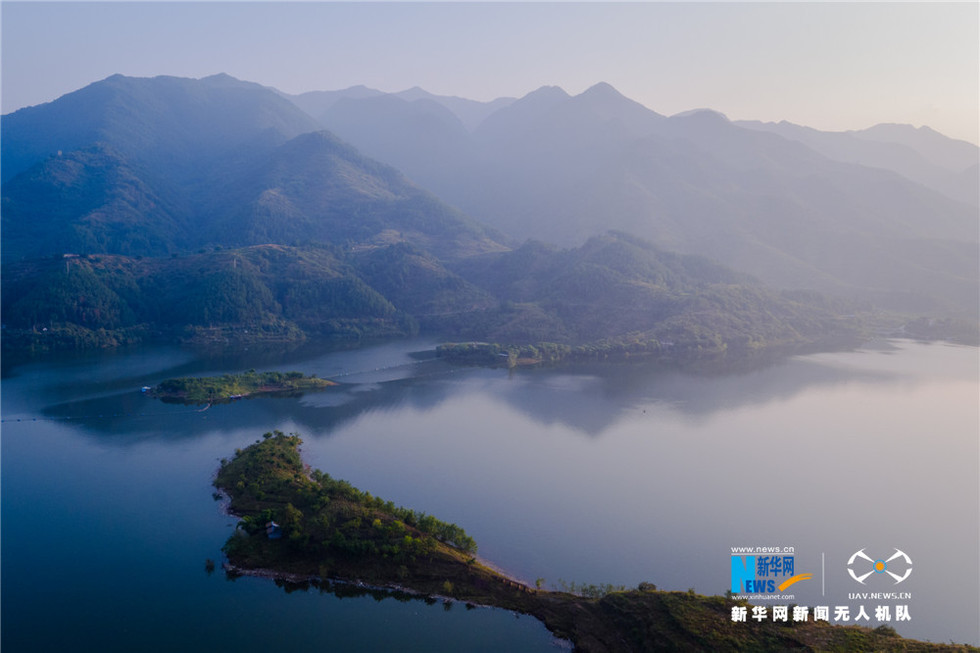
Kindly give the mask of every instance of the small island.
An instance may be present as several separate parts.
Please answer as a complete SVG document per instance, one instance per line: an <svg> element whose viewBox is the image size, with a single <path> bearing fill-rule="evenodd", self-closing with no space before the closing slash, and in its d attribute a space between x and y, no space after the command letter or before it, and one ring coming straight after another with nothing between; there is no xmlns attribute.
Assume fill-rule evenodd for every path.
<svg viewBox="0 0 980 653"><path fill-rule="evenodd" d="M311 390L317 390L337 385L335 381L304 375L300 372L267 372L259 373L251 370L245 373L208 377L184 377L165 380L153 388L143 388L144 393L167 402L194 404L208 404L223 403L260 394L292 395Z"/></svg>
<svg viewBox="0 0 980 653"><path fill-rule="evenodd" d="M483 564L476 556L477 544L461 527L375 497L323 472L305 467L299 454L300 437L274 431L222 463L213 484L230 497L229 510L242 519L224 547L229 574L259 574L315 585L343 582L413 594L430 601L435 599L496 607L534 616L558 637L572 641L576 650L596 653L669 650L690 651L783 651L787 650L966 651L972 647L926 643L900 638L891 627L868 628L835 626L824 622L791 622L734 623L731 619L732 608L746 603L721 596L702 596L693 592L663 592L646 582L631 590L609 586L564 586L562 591L551 591L521 583Z"/></svg>

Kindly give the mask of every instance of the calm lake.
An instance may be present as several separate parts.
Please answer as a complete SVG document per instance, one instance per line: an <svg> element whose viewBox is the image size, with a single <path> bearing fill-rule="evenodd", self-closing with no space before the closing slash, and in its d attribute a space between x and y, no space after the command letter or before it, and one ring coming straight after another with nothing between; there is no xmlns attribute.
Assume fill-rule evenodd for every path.
<svg viewBox="0 0 980 653"><path fill-rule="evenodd" d="M885 340L855 351L796 356L749 369L681 372L640 364L506 370L450 367L430 357L435 343L416 339L337 352L314 344L228 353L153 347L18 362L5 356L2 379L2 651L259 651L316 648L346 651L555 651L561 648L538 621L499 610L367 596L344 597L318 591L286 591L271 580L205 572L205 560L221 561L221 547L236 523L212 497L211 481L220 461L274 429L302 434L305 461L376 495L461 525L477 540L481 558L528 582L655 583L659 588L721 595L730 587L732 547L793 547L796 571L814 574L793 586L793 604L850 608L852 619L862 606L877 627L875 607L888 605L892 625L904 636L980 644L978 595L980 511L978 485L978 357L976 348ZM170 377L250 370L300 370L344 382L341 386L299 397L250 399L202 410L145 398L138 389ZM851 556L860 550L874 560L906 555L890 563L902 582L880 573L857 583L871 563ZM909 620L894 621L897 606L905 606Z"/></svg>

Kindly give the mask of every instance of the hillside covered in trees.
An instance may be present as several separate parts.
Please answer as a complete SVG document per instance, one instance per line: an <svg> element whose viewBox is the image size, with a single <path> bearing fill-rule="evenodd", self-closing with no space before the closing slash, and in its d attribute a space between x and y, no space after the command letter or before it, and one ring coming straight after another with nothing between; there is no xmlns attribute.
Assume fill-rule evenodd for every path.
<svg viewBox="0 0 980 653"><path fill-rule="evenodd" d="M809 293L770 290L750 278L699 258L669 254L625 234L608 234L573 250L560 250L532 242L514 251L478 256L448 264L406 243L366 248L259 246L153 259L109 255L56 257L6 265L3 304L6 346L40 349L99 347L156 339L201 342L288 340L318 337L353 340L424 333L457 340L482 340L519 345L546 342L580 345L599 341L641 343L646 347L668 346L675 352L749 351L772 345L795 345L854 335L856 306Z"/></svg>
<svg viewBox="0 0 980 653"><path fill-rule="evenodd" d="M157 339L184 342L225 342L322 337L350 340L424 333L461 341L484 341L519 346L542 343L674 353L753 351L766 347L841 340L859 330L867 299L836 300L811 291L766 284L695 254L678 255L625 232L607 232L565 249L532 240L520 245L417 186L394 167L372 159L328 131L290 101L270 89L222 75L197 80L168 77L141 79L116 75L45 104L11 113L2 120L3 345L25 351L111 346ZM567 106L600 109L642 131L664 122L603 86ZM522 101L485 117L481 130L500 129L514 137L507 125L521 116ZM574 223L556 221L549 211L549 242L574 242ZM622 210L612 204L592 210L613 226ZM565 106L563 93L551 92L549 102ZM684 225L695 227L700 218L694 212ZM738 136L757 144L747 129Z"/></svg>

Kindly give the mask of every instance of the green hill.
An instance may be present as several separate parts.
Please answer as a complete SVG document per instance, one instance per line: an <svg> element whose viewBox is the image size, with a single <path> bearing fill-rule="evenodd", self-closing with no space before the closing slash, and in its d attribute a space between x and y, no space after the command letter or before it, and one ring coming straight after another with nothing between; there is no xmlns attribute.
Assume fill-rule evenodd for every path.
<svg viewBox="0 0 980 653"><path fill-rule="evenodd" d="M747 277L701 259L662 252L644 242L622 234L608 234L573 250L556 250L532 242L515 251L460 259L448 267L430 254L404 243L352 249L271 245L212 250L182 257L140 258L109 255L59 257L4 264L3 308L6 347L39 348L109 346L153 337L194 341L288 339L318 336L352 339L423 332L451 339L480 340L519 346L549 342L570 346L662 352L669 348L672 355L754 351L766 347L819 342L855 334L856 322L839 316L857 312L853 304L832 301L819 295L770 290Z"/></svg>
<svg viewBox="0 0 980 653"><path fill-rule="evenodd" d="M327 248L298 249L271 245L231 250L214 251L176 258L142 259L107 255L37 260L6 265L3 298L6 346L48 349L117 345L134 339L161 337L202 341L294 339L312 335L346 338L412 334L416 328L413 319L359 279L354 271Z"/></svg>
<svg viewBox="0 0 980 653"><path fill-rule="evenodd" d="M102 143L85 148L54 156L36 165L3 186L2 203L3 247L5 260L31 258L69 252L111 252L123 254L159 256L189 246L187 219L172 199L158 192L115 150Z"/></svg>
<svg viewBox="0 0 980 653"><path fill-rule="evenodd" d="M839 317L859 310L855 304L830 300L817 294L773 290L748 277L701 258L664 252L633 236L613 233L591 239L579 249L559 250L531 241L513 252L471 258L453 267L461 276L475 285L488 288L502 303L461 324L456 334L503 343L561 342L575 344L608 341L623 343L667 343L677 352L744 350L829 339L853 333L854 324Z"/></svg>

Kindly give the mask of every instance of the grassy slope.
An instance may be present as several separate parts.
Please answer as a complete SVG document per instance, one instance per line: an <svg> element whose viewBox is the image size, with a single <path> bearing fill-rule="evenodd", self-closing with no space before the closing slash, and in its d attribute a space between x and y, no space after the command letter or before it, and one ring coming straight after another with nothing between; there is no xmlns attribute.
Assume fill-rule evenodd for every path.
<svg viewBox="0 0 980 653"><path fill-rule="evenodd" d="M556 635L572 640L579 651L774 651L797 650L826 651L961 651L978 649L918 642L865 628L833 626L825 623L733 623L730 618L732 602L726 598L646 589L611 593L597 599L530 588L478 563L472 554L419 529L426 518L371 496L318 471L309 472L300 459L298 437L275 433L236 453L234 460L224 461L214 484L231 495L231 511L244 517L243 524L252 535L237 530L224 548L232 564L241 569L266 569L303 576L355 580L523 612L539 618ZM271 517L283 526L284 538L270 541L260 527Z"/></svg>

